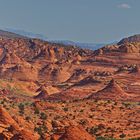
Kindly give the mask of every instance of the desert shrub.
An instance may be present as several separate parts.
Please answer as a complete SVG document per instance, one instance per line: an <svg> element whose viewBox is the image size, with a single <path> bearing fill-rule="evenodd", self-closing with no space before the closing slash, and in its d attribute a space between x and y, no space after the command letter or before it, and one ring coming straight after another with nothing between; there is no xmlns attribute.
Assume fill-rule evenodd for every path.
<svg viewBox="0 0 140 140"><path fill-rule="evenodd" d="M4 104L6 101L5 97L1 102L1 104Z"/></svg>
<svg viewBox="0 0 140 140"><path fill-rule="evenodd" d="M130 107L132 105L129 103L124 103L126 102L122 103L126 108Z"/></svg>
<svg viewBox="0 0 140 140"><path fill-rule="evenodd" d="M34 102L29 105L35 107L36 107L36 104Z"/></svg>
<svg viewBox="0 0 140 140"><path fill-rule="evenodd" d="M0 103L3 104L5 103L3 99Z"/></svg>
<svg viewBox="0 0 140 140"><path fill-rule="evenodd" d="M123 132L120 136L120 138L122 138L126 137L126 136Z"/></svg>
<svg viewBox="0 0 140 140"><path fill-rule="evenodd" d="M43 136L43 132L41 126L37 127L35 127L34 130L36 132L41 136Z"/></svg>
<svg viewBox="0 0 140 140"><path fill-rule="evenodd" d="M48 129L45 124L41 124L43 125L41 126L44 133L46 133Z"/></svg>
<svg viewBox="0 0 140 140"><path fill-rule="evenodd" d="M46 120L47 119L47 115L43 112L41 112L40 117L42 120Z"/></svg>
<svg viewBox="0 0 140 140"><path fill-rule="evenodd" d="M63 108L63 109L66 113L68 110L68 108Z"/></svg>
<svg viewBox="0 0 140 140"><path fill-rule="evenodd" d="M24 113L24 104L20 103L18 106L19 110L19 112L22 116Z"/></svg>
<svg viewBox="0 0 140 140"><path fill-rule="evenodd" d="M140 105L140 102L137 104Z"/></svg>
<svg viewBox="0 0 140 140"><path fill-rule="evenodd" d="M45 136L44 135L47 131L48 130L45 124L40 125L42 126L36 127L35 126L34 131L38 133L41 137L41 138Z"/></svg>
<svg viewBox="0 0 140 140"><path fill-rule="evenodd" d="M25 104L26 106L30 105L30 102L26 102Z"/></svg>
<svg viewBox="0 0 140 140"><path fill-rule="evenodd" d="M93 118L95 116L93 115L89 115L89 118Z"/></svg>
<svg viewBox="0 0 140 140"><path fill-rule="evenodd" d="M102 124L97 125L99 126L92 127L90 128L89 133L93 134L91 135L96 135L98 131L105 129L105 126Z"/></svg>
<svg viewBox="0 0 140 140"><path fill-rule="evenodd" d="M15 107L15 103L11 103L13 104L9 105L13 108Z"/></svg>
<svg viewBox="0 0 140 140"><path fill-rule="evenodd" d="M54 120L53 119L51 123L53 128L54 126L55 128L55 124L56 124Z"/></svg>
<svg viewBox="0 0 140 140"><path fill-rule="evenodd" d="M40 112L38 108L36 107L35 106L34 113L35 114L39 114Z"/></svg>
<svg viewBox="0 0 140 140"><path fill-rule="evenodd" d="M111 104L111 100L107 100L107 104Z"/></svg>
<svg viewBox="0 0 140 140"><path fill-rule="evenodd" d="M56 120L57 120L62 117L58 115L57 115L53 118Z"/></svg>
<svg viewBox="0 0 140 140"><path fill-rule="evenodd" d="M114 105L117 105L117 102L114 102Z"/></svg>
<svg viewBox="0 0 140 140"><path fill-rule="evenodd" d="M104 137L97 137L96 140L108 140Z"/></svg>
<svg viewBox="0 0 140 140"><path fill-rule="evenodd" d="M84 112L84 109L81 109L80 112Z"/></svg>
<svg viewBox="0 0 140 140"><path fill-rule="evenodd" d="M74 114L73 119L74 120L76 118Z"/></svg>
<svg viewBox="0 0 140 140"><path fill-rule="evenodd" d="M26 119L28 122L31 118L28 116L26 116L25 120Z"/></svg>
<svg viewBox="0 0 140 140"><path fill-rule="evenodd" d="M86 125L87 121L83 119L81 119L79 123L79 124L84 125Z"/></svg>
<svg viewBox="0 0 140 140"><path fill-rule="evenodd" d="M24 110L24 104L20 103L18 106L20 110Z"/></svg>
<svg viewBox="0 0 140 140"><path fill-rule="evenodd" d="M95 127L91 127L89 131L92 135L96 135L96 134L98 131L99 130L97 126Z"/></svg>

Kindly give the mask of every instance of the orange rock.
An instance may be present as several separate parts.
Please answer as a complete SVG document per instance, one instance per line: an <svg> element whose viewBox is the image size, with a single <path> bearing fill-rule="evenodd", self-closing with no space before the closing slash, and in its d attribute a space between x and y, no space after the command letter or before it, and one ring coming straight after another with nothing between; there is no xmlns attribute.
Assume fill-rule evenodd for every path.
<svg viewBox="0 0 140 140"><path fill-rule="evenodd" d="M38 138L39 138L37 134L35 134L28 130L23 129L25 128L20 128L19 126L9 114L4 108L0 107L0 128L1 132L0 137L6 139L4 138L8 139L10 138L12 140L20 139L27 140L38 140Z"/></svg>
<svg viewBox="0 0 140 140"><path fill-rule="evenodd" d="M95 140L95 138L94 138L80 126L70 126L66 128L65 133L58 139L61 140Z"/></svg>

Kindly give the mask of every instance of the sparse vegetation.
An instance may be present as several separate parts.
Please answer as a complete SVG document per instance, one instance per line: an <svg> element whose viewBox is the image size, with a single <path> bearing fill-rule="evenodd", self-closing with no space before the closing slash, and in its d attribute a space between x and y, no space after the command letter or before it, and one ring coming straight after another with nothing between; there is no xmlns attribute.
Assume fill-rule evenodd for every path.
<svg viewBox="0 0 140 140"><path fill-rule="evenodd" d="M140 88L139 73L140 58L135 53L131 56L130 51L136 51L138 43L128 43L124 44L107 46L94 52L90 50L85 50L71 46L65 47L65 45L47 42L36 39L5 39L0 39L0 43L6 50L6 57L3 58L3 62L0 69L1 73L0 86L0 107L5 108L7 112L3 112L1 108L0 123L0 130L5 135L12 136L16 134L16 137L22 137L21 130L31 137L34 135L42 140L46 139L47 135L50 139L53 137L62 136L67 132L66 130L70 127L75 127L81 129L77 131L83 132L90 137L96 137L97 140L123 140L127 139L132 140L140 140L138 133L140 129L138 122L140 121L139 112L140 108L139 95ZM122 49L124 54L129 50L129 54L126 55L122 55ZM0 53L4 51L0 46ZM4 113L6 114L5 118L3 117ZM138 64L134 64L135 60ZM72 135L76 133L75 130ZM138 48L138 54L139 52L139 46Z"/></svg>

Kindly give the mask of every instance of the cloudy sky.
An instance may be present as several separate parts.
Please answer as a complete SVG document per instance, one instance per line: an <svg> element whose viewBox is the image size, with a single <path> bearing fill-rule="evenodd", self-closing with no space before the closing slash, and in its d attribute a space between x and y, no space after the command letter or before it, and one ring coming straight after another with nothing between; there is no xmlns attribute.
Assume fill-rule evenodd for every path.
<svg viewBox="0 0 140 140"><path fill-rule="evenodd" d="M69 40L82 42L99 43L107 43L112 42L121 38L127 36L140 33L140 0L0 0L0 29L6 28L19 29L35 33L46 35L49 39L60 40Z"/></svg>

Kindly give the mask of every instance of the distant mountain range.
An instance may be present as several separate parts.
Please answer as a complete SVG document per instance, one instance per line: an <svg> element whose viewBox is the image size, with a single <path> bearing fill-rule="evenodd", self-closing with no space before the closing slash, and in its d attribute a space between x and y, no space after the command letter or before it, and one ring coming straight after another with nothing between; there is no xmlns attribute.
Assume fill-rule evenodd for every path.
<svg viewBox="0 0 140 140"><path fill-rule="evenodd" d="M54 43L64 44L65 45L70 45L80 47L86 49L84 48L88 49L95 50L100 48L106 45L105 43L100 43L102 44L98 43L100 44L96 43L84 43L76 42L65 40L47 40Z"/></svg>
<svg viewBox="0 0 140 140"><path fill-rule="evenodd" d="M57 43L65 45L70 45L88 49L95 50L100 48L108 44L102 43L83 43L77 42L66 40L51 40L49 39L45 36L40 34L36 34L31 32L27 32L23 30L19 30L15 29L5 28L4 30L0 30L0 35L3 36L11 37L14 38L12 37L16 38L14 37L25 38L36 38L50 42Z"/></svg>
<svg viewBox="0 0 140 140"><path fill-rule="evenodd" d="M4 30L12 33L16 33L16 34L24 36L30 38L37 38L43 40L47 40L47 37L41 34L37 34L30 32L29 32L22 30L15 29L5 28Z"/></svg>
<svg viewBox="0 0 140 140"><path fill-rule="evenodd" d="M25 36L21 36L23 35L18 34L8 31L0 30L0 36L10 38L28 38Z"/></svg>

